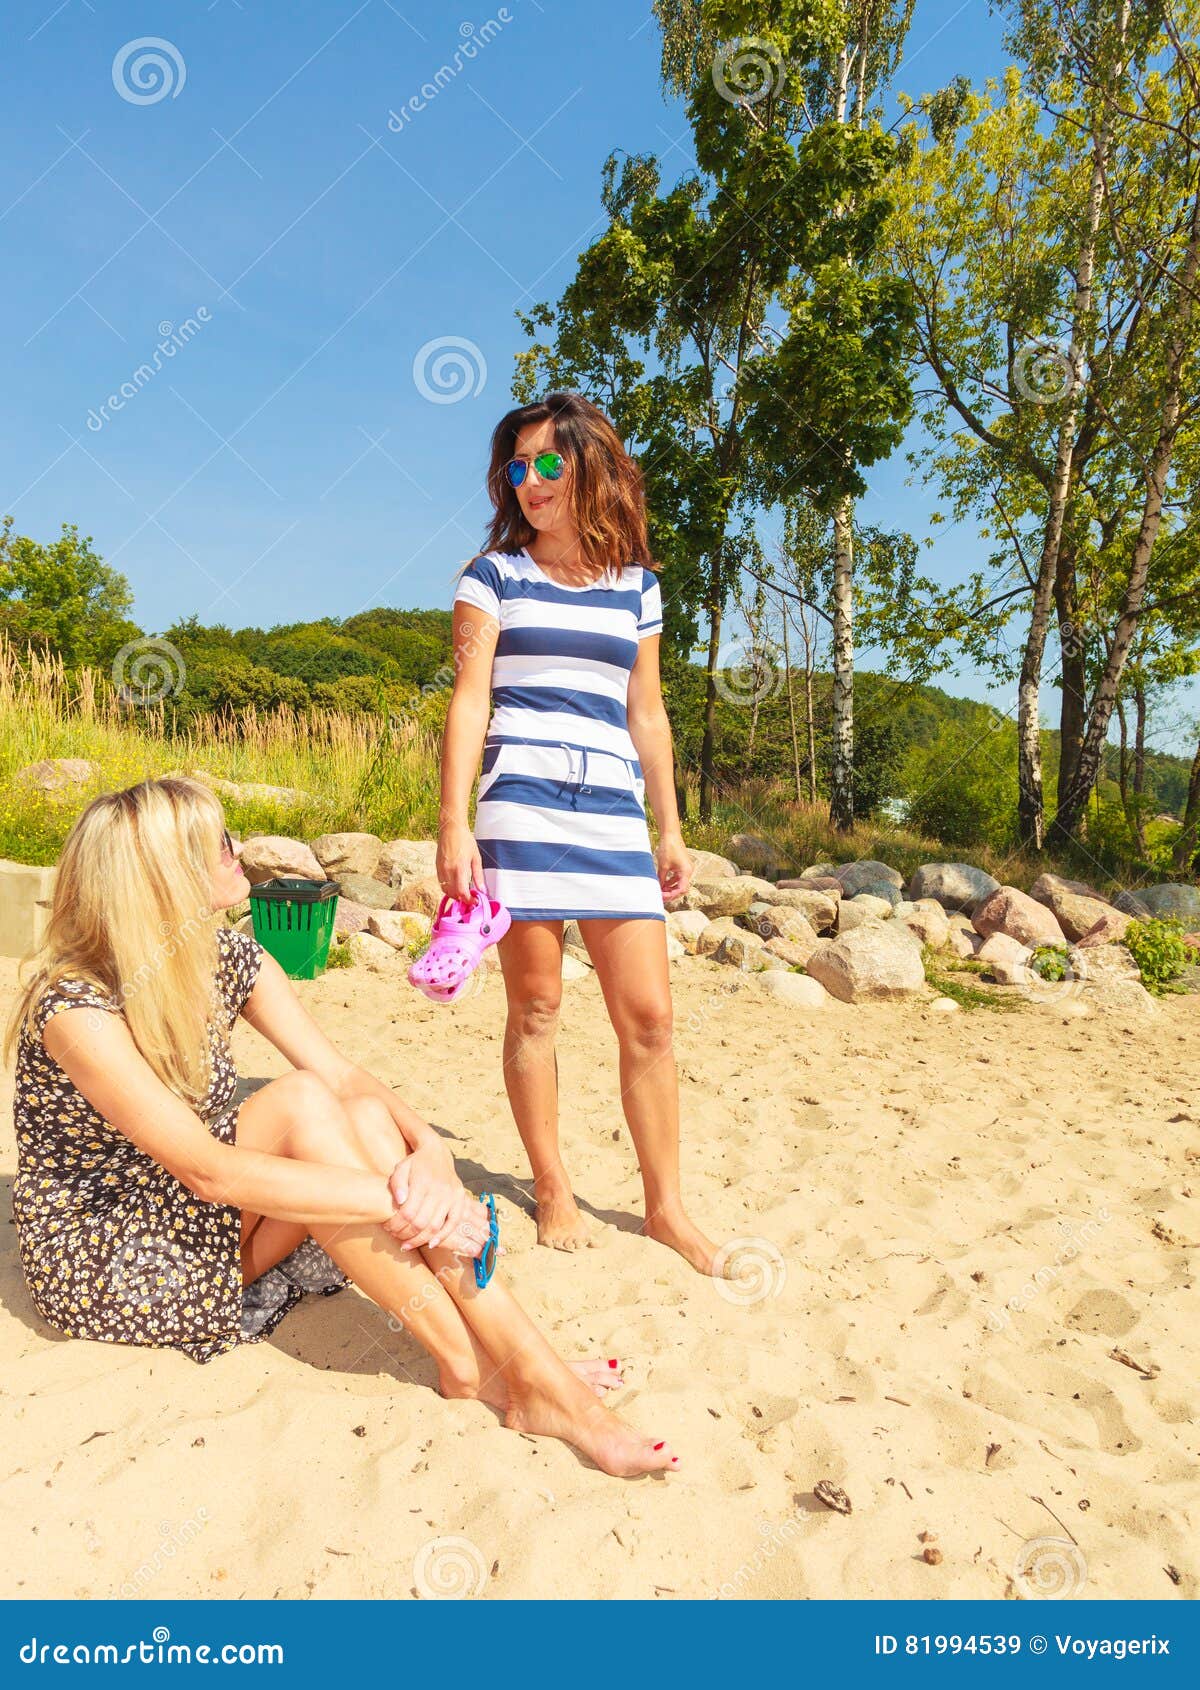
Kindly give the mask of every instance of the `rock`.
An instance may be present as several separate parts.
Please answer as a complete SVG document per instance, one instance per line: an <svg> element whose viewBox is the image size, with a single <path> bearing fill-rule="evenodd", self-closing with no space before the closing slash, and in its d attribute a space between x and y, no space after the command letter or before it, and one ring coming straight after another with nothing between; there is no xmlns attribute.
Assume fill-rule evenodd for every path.
<svg viewBox="0 0 1200 1690"><path fill-rule="evenodd" d="M852 897L873 883L881 882L892 885L898 890L903 886L903 879L896 870L881 862L866 859L842 865L833 872L841 884L845 896Z"/></svg>
<svg viewBox="0 0 1200 1690"><path fill-rule="evenodd" d="M743 932L733 917L727 915L708 922L695 941L695 954L703 956L712 956L726 937L739 935Z"/></svg>
<svg viewBox="0 0 1200 1690"><path fill-rule="evenodd" d="M340 878L350 873L373 877L383 849L383 842L379 837L369 833L344 832L325 834L312 841L311 850L331 878Z"/></svg>
<svg viewBox="0 0 1200 1690"><path fill-rule="evenodd" d="M736 864L727 857L707 851L688 848L688 853L693 865L693 881L712 881L736 876L738 871Z"/></svg>
<svg viewBox="0 0 1200 1690"><path fill-rule="evenodd" d="M1132 955L1124 945L1117 943L1087 950L1086 969L1081 975L1087 996L1103 1009L1146 1016L1158 1015L1157 1006L1141 982L1140 971Z"/></svg>
<svg viewBox="0 0 1200 1690"><path fill-rule="evenodd" d="M743 925L763 942L775 937L786 937L797 943L817 944L817 934L801 911L784 906L754 905L743 919Z"/></svg>
<svg viewBox="0 0 1200 1690"><path fill-rule="evenodd" d="M837 930L839 934L857 929L869 921L881 921L891 919L892 907L887 901L867 894L861 894L842 901L839 906Z"/></svg>
<svg viewBox="0 0 1200 1690"><path fill-rule="evenodd" d="M563 935L563 944L564 950L571 948L585 948L581 931L577 920L572 919L564 922Z"/></svg>
<svg viewBox="0 0 1200 1690"><path fill-rule="evenodd" d="M349 934L344 942L355 963L364 965L375 971L394 972L399 964L406 963L406 959L389 943L367 932Z"/></svg>
<svg viewBox="0 0 1200 1690"><path fill-rule="evenodd" d="M1087 931L1078 941L1080 948L1089 948L1123 940L1128 929L1135 918L1125 912L1109 907L1092 928Z"/></svg>
<svg viewBox="0 0 1200 1690"><path fill-rule="evenodd" d="M976 958L984 942L981 936L971 930L949 927L946 947L952 955L962 959L971 959Z"/></svg>
<svg viewBox="0 0 1200 1690"><path fill-rule="evenodd" d="M926 898L909 905L906 909L894 911L893 919L917 934L924 943L935 949L945 948L950 935L950 925L943 907L934 899Z"/></svg>
<svg viewBox="0 0 1200 1690"><path fill-rule="evenodd" d="M1065 941L1063 930L1053 912L1027 894L1012 886L1000 886L977 907L972 918L974 927L985 939L998 932L1004 933L1026 945L1049 944L1063 945Z"/></svg>
<svg viewBox="0 0 1200 1690"><path fill-rule="evenodd" d="M1190 924L1200 921L1200 887L1187 883L1162 883L1141 889L1138 895L1154 918L1176 918Z"/></svg>
<svg viewBox="0 0 1200 1690"><path fill-rule="evenodd" d="M979 905L998 888L999 884L992 876L970 864L956 863L932 863L919 866L909 882L908 897L916 903L930 896L949 911L961 911L971 915Z"/></svg>
<svg viewBox="0 0 1200 1690"><path fill-rule="evenodd" d="M1113 906L1120 911L1130 915L1136 919L1145 920L1151 919L1152 913L1149 907L1140 896L1130 891L1124 890L1115 894L1112 900Z"/></svg>
<svg viewBox="0 0 1200 1690"><path fill-rule="evenodd" d="M827 862L813 863L800 872L803 879L814 877L828 877L837 879L839 871L839 865Z"/></svg>
<svg viewBox="0 0 1200 1690"><path fill-rule="evenodd" d="M371 909L392 909L398 896L397 889L368 875L351 872L342 872L335 876L341 886L343 896Z"/></svg>
<svg viewBox="0 0 1200 1690"><path fill-rule="evenodd" d="M254 782L241 783L202 772L197 770L192 778L202 781L221 797L230 800L245 803L260 803L286 809L300 809L315 802L312 795L302 790Z"/></svg>
<svg viewBox="0 0 1200 1690"><path fill-rule="evenodd" d="M961 1006L955 999L946 997L939 997L932 1000L929 1007L935 1012L948 1014L961 1011Z"/></svg>
<svg viewBox="0 0 1200 1690"><path fill-rule="evenodd" d="M13 779L22 786L40 792L53 804L81 798L88 787L99 786L102 779L102 768L95 762L80 758L41 759L20 768Z"/></svg>
<svg viewBox="0 0 1200 1690"><path fill-rule="evenodd" d="M822 983L832 996L851 1003L901 998L919 991L924 987L924 972L918 949L895 930L895 924L890 922L871 922L834 940L821 940L807 962L807 973Z"/></svg>
<svg viewBox="0 0 1200 1690"><path fill-rule="evenodd" d="M366 931L372 910L364 905L343 897L339 897L335 915L334 930L335 934L344 936Z"/></svg>
<svg viewBox="0 0 1200 1690"><path fill-rule="evenodd" d="M816 931L832 932L836 926L840 894L836 897L823 890L811 890L794 887L781 890L777 887L772 902L776 907L785 907L799 910Z"/></svg>
<svg viewBox="0 0 1200 1690"><path fill-rule="evenodd" d="M441 886L435 875L420 878L404 879L395 895L393 907L398 910L414 911L431 918L435 916L443 895Z"/></svg>
<svg viewBox="0 0 1200 1690"><path fill-rule="evenodd" d="M903 900L900 889L889 882L876 880L859 884L853 896L859 897L867 895L878 898L885 902L894 910Z"/></svg>
<svg viewBox="0 0 1200 1690"><path fill-rule="evenodd" d="M675 961L687 954L687 949L683 942L668 930L665 937L668 961Z"/></svg>
<svg viewBox="0 0 1200 1690"><path fill-rule="evenodd" d="M784 960L778 957L764 946L761 950L756 953L752 966L752 971L758 973L766 971L773 971L792 972L792 966Z"/></svg>
<svg viewBox="0 0 1200 1690"><path fill-rule="evenodd" d="M1079 940L1096 926L1112 908L1109 902L1084 883L1068 880L1050 873L1043 873L1030 888L1030 896L1050 909L1057 919L1066 938L1072 941Z"/></svg>
<svg viewBox="0 0 1200 1690"><path fill-rule="evenodd" d="M564 943L563 954L572 957L586 968L594 970L594 965L591 960L590 955L583 945L568 945ZM671 955L669 947L668 954L669 960Z"/></svg>
<svg viewBox="0 0 1200 1690"><path fill-rule="evenodd" d="M829 994L818 980L808 975L794 973L789 970L783 971L772 970L760 976L760 988L769 995L789 1004L808 1009L824 1008L830 1001Z"/></svg>
<svg viewBox="0 0 1200 1690"><path fill-rule="evenodd" d="M723 936L713 955L718 962L746 969L755 967L757 953L763 951L765 941L756 934L742 930Z"/></svg>
<svg viewBox="0 0 1200 1690"><path fill-rule="evenodd" d="M798 942L782 936L777 936L766 941L763 952L780 960L790 968L804 968L818 941L811 944L804 942Z"/></svg>
<svg viewBox="0 0 1200 1690"><path fill-rule="evenodd" d="M977 960L986 965L991 976L998 984L1024 986L1030 983L1031 975L1028 963L1030 948L1004 932L997 932L985 939L977 953Z"/></svg>
<svg viewBox="0 0 1200 1690"><path fill-rule="evenodd" d="M778 890L821 891L839 900L844 893L841 882L835 875L822 876L806 875L798 878L782 879L776 883Z"/></svg>
<svg viewBox="0 0 1200 1690"><path fill-rule="evenodd" d="M777 878L782 865L782 858L776 846L765 838L749 833L737 833L729 839L728 856L741 870L772 879Z"/></svg>
<svg viewBox="0 0 1200 1690"><path fill-rule="evenodd" d="M1182 935L1182 943L1190 949L1200 951L1200 933L1187 933Z"/></svg>
<svg viewBox="0 0 1200 1690"><path fill-rule="evenodd" d="M310 848L301 841L284 836L264 835L252 835L242 843L241 854L242 867L253 885L272 878L293 876L323 881L329 878Z"/></svg>
<svg viewBox="0 0 1200 1690"><path fill-rule="evenodd" d="M675 902L674 908L702 911L710 920L746 913L755 896L753 884L748 878L733 877L712 881L696 881L682 899Z"/></svg>
<svg viewBox="0 0 1200 1690"><path fill-rule="evenodd" d="M432 877L436 873L436 841L397 839L382 844L374 872L375 877L394 886L400 886L405 880Z"/></svg>
<svg viewBox="0 0 1200 1690"><path fill-rule="evenodd" d="M737 880L739 885L748 885L752 888L754 899L767 903L772 903L778 901L778 895L776 883L750 873L738 874Z"/></svg>
<svg viewBox="0 0 1200 1690"><path fill-rule="evenodd" d="M432 925L429 919L414 911L382 910L374 909L369 914L367 926L370 934L397 950L406 950L428 936Z"/></svg>
<svg viewBox="0 0 1200 1690"><path fill-rule="evenodd" d="M574 981L588 977L592 970L576 957L564 954L561 960L561 977L564 982Z"/></svg>
<svg viewBox="0 0 1200 1690"><path fill-rule="evenodd" d="M709 924L709 919L701 910L682 909L668 912L667 917L667 926L668 938L673 937L690 953L694 952L700 934Z"/></svg>

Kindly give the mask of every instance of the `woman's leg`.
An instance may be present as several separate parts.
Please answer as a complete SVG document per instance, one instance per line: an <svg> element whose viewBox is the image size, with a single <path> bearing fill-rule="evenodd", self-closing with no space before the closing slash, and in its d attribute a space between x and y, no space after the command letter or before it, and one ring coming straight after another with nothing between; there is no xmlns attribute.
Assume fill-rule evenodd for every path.
<svg viewBox="0 0 1200 1690"><path fill-rule="evenodd" d="M561 1361L496 1276L482 1293L475 1287L473 1270L450 1251L405 1251L377 1225L311 1224L311 1234L356 1284L381 1307L395 1314L436 1359L446 1394L501 1397L507 1408L507 1423L517 1429L564 1438L586 1452L604 1470L622 1477L676 1465L665 1444L653 1445L602 1408L589 1385ZM367 1098L346 1106L313 1075L295 1073L264 1088L245 1103L239 1115L238 1142L273 1152L341 1165L373 1167L359 1132L376 1140L394 1125L383 1104ZM380 1172L390 1172L397 1159L388 1143ZM479 1348L488 1370L479 1376Z"/></svg>
<svg viewBox="0 0 1200 1690"><path fill-rule="evenodd" d="M498 945L508 1005L503 1057L505 1085L516 1124L532 1168L538 1243L569 1251L589 1242L587 1225L576 1204L560 1152L558 1129L558 1093L555 1042L561 996L562 922L553 921L515 921Z"/></svg>
<svg viewBox="0 0 1200 1690"><path fill-rule="evenodd" d="M584 919L578 924L597 971L606 1005L618 1039L622 1107L637 1151L645 1195L645 1235L676 1250L697 1270L711 1274L716 1248L684 1213L680 1184L678 1084L673 1049L673 1016L664 923L649 919Z"/></svg>

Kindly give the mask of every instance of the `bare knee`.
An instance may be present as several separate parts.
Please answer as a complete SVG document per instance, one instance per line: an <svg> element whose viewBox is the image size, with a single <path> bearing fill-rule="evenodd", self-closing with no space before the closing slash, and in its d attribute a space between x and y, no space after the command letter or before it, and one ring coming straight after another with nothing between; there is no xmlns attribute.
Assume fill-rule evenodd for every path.
<svg viewBox="0 0 1200 1690"><path fill-rule="evenodd" d="M522 1041L529 1039L537 1040L552 1037L557 1028L561 999L561 988L549 985L544 988L524 992L509 1001L508 1016L509 1026Z"/></svg>
<svg viewBox="0 0 1200 1690"><path fill-rule="evenodd" d="M671 1004L669 1000L661 1003L653 1002L645 1005L624 1017L618 1035L622 1049L639 1055L658 1056L670 1052L673 1042L673 1013Z"/></svg>
<svg viewBox="0 0 1200 1690"><path fill-rule="evenodd" d="M331 1159L331 1152L340 1152L353 1141L352 1123L345 1106L328 1085L315 1074L300 1069L274 1082L272 1100L279 1113L281 1135L280 1152L302 1159L319 1160Z"/></svg>

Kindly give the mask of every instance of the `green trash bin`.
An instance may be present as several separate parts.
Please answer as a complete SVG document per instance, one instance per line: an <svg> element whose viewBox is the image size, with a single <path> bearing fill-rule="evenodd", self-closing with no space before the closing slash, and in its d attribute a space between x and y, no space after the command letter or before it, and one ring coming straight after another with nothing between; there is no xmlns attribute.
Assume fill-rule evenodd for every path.
<svg viewBox="0 0 1200 1690"><path fill-rule="evenodd" d="M327 961L334 925L340 884L334 880L321 881L298 877L277 877L253 886L250 895L252 922L255 937L265 950L277 960L291 978L313 979L323 971Z"/></svg>

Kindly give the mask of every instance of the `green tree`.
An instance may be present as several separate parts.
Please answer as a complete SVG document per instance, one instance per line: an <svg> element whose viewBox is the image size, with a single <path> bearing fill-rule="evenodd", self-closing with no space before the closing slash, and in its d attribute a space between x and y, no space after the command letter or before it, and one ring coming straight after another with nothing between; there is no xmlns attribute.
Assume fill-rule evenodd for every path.
<svg viewBox="0 0 1200 1690"><path fill-rule="evenodd" d="M134 603L127 580L93 551L90 536L81 538L75 525L64 524L60 538L48 545L12 532L13 517L6 517L0 530L0 628L20 645L59 655L70 668L85 664L108 665L119 648L142 632L126 615Z"/></svg>

